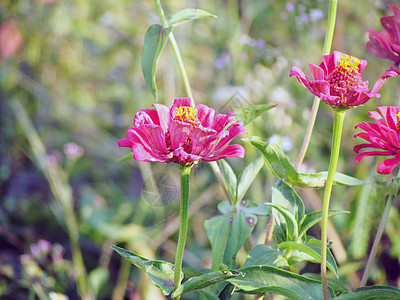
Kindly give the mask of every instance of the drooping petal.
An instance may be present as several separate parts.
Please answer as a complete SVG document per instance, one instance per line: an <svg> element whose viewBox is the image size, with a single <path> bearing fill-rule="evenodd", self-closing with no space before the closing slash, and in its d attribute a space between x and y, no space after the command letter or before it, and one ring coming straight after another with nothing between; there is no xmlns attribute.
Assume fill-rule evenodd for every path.
<svg viewBox="0 0 400 300"><path fill-rule="evenodd" d="M231 125L226 129L229 133L229 135L221 139L218 143L213 151L216 152L217 152L224 148L237 136L248 132L247 131L243 126L243 123L240 121L237 122Z"/></svg>
<svg viewBox="0 0 400 300"><path fill-rule="evenodd" d="M162 128L158 125L153 125L149 124L147 125L143 125L138 128L139 131L144 135L145 135L150 144L151 148L160 152L161 153L167 153L168 151L166 147L166 141L164 133Z"/></svg>
<svg viewBox="0 0 400 300"><path fill-rule="evenodd" d="M201 160L206 161L214 161L228 157L233 157L244 158L245 152L245 150L242 145L236 144L226 147L224 150L217 154L213 156L206 157Z"/></svg>
<svg viewBox="0 0 400 300"><path fill-rule="evenodd" d="M176 149L173 152L173 156L172 160L173 160L178 163L185 164L189 164L197 162L203 158L200 156L188 153L181 147Z"/></svg>
<svg viewBox="0 0 400 300"><path fill-rule="evenodd" d="M196 155L204 155L205 150L210 148L211 146L209 141L210 137L215 137L217 133L216 131L210 128L198 127L193 130L192 135L192 153Z"/></svg>
<svg viewBox="0 0 400 300"><path fill-rule="evenodd" d="M234 122L236 120L232 117L237 114L233 113L225 114L219 114L214 117L214 119L212 127L216 132L220 132L221 131L229 124Z"/></svg>
<svg viewBox="0 0 400 300"><path fill-rule="evenodd" d="M390 174L397 165L399 164L400 160L400 153L398 153L392 158L384 160L378 164L377 168L377 172L380 174Z"/></svg>
<svg viewBox="0 0 400 300"><path fill-rule="evenodd" d="M357 155L355 159L355 162L359 162L363 157L370 156L383 156L392 155L392 152L378 151L365 151L367 152L363 152Z"/></svg>
<svg viewBox="0 0 400 300"><path fill-rule="evenodd" d="M121 147L127 147L131 148L133 144L134 143L126 138L124 138L118 141L118 146Z"/></svg>
<svg viewBox="0 0 400 300"><path fill-rule="evenodd" d="M162 157L157 153L153 151L147 149L142 145L138 143L132 146L132 151L134 154L134 159L136 160L148 162L167 162L168 160L165 156L165 158Z"/></svg>
<svg viewBox="0 0 400 300"><path fill-rule="evenodd" d="M325 79L324 70L320 67L311 63L309 63L309 69L312 76L314 80L314 81L319 80L323 80Z"/></svg>

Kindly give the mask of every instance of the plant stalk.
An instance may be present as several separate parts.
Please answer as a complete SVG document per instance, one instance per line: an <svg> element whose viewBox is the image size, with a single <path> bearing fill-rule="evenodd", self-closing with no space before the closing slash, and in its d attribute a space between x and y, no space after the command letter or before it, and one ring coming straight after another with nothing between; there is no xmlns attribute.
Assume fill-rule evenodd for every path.
<svg viewBox="0 0 400 300"><path fill-rule="evenodd" d="M365 286L368 279L369 273L375 258L379 244L388 220L389 214L393 201L395 197L392 193L388 197L386 205L375 237L371 251L368 258L367 264L360 283L360 287L364 287ZM397 191L396 189L396 193L397 195Z"/></svg>
<svg viewBox="0 0 400 300"><path fill-rule="evenodd" d="M335 114L333 130L333 135L330 160L326 184L324 193L323 204L321 234L321 279L323 287L324 297L325 300L329 300L329 293L327 281L327 235L328 215L330 198L333 184L334 177L336 170L339 156L341 139L344 119L347 109L336 109Z"/></svg>
<svg viewBox="0 0 400 300"><path fill-rule="evenodd" d="M191 90L188 78L178 46L174 36L172 32L169 35L169 39L177 60L178 65L181 73L187 96L191 98L192 107L196 105L195 104ZM161 24L163 28L168 28L169 26L168 21L165 16L160 0L154 0L155 5L157 10L157 12L160 18Z"/></svg>
<svg viewBox="0 0 400 300"><path fill-rule="evenodd" d="M180 167L181 171L181 195L180 212L180 216L179 235L176 254L175 260L174 281L174 288L175 290L180 286L181 282L181 273L183 257L186 240L187 235L188 223L188 218L189 196L189 179L190 171L193 165L183 165ZM179 296L174 299L178 299L181 297Z"/></svg>
<svg viewBox="0 0 400 300"><path fill-rule="evenodd" d="M302 146L295 164L294 168L298 171L303 161L309 145L313 129L319 108L320 100L318 97L315 97L313 103L308 123L305 135ZM335 26L337 10L338 0L330 0L329 6L328 19L325 38L323 49L323 55L327 55L330 53L332 44Z"/></svg>

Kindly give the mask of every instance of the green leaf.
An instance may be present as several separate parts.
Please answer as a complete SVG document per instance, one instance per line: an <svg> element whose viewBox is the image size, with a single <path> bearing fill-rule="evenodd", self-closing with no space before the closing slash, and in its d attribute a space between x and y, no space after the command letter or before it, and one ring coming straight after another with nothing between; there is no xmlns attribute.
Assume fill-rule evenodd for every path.
<svg viewBox="0 0 400 300"><path fill-rule="evenodd" d="M172 27L164 28L158 24L152 24L148 29L145 35L144 45L142 53L142 71L147 85L155 98L157 99L158 95L157 93L156 78L156 69L160 54L164 47L166 43L168 37L172 30Z"/></svg>
<svg viewBox="0 0 400 300"><path fill-rule="evenodd" d="M250 214L252 215L245 214L245 212L240 211L233 215L230 220L232 220L228 238L226 245L223 262L230 268L235 268L236 256L237 253L244 244L246 240L250 235L253 230L255 225L257 222L257 216Z"/></svg>
<svg viewBox="0 0 400 300"><path fill-rule="evenodd" d="M304 257L304 260L313 262L321 264L321 241L314 239L310 239L307 244L302 244L295 242L291 242L289 241L280 243L278 246L279 250L295 251L294 250L303 252L310 256L311 258ZM327 267L334 273L337 278L339 278L337 266L336 262L328 248L327 255Z"/></svg>
<svg viewBox="0 0 400 300"><path fill-rule="evenodd" d="M280 205L284 207L291 212L294 216L297 222L303 219L305 212L304 204L302 200L293 188L282 180L279 180L273 185L272 190L272 203Z"/></svg>
<svg viewBox="0 0 400 300"><path fill-rule="evenodd" d="M97 267L90 272L88 278L89 276L90 285L92 288L93 292L97 295L102 287L107 283L109 276L109 271L107 268L101 267Z"/></svg>
<svg viewBox="0 0 400 300"><path fill-rule="evenodd" d="M346 282L339 279L333 278L327 278L329 287L331 287L336 295L341 294L339 293L347 292ZM321 276L320 274L312 273L303 273L302 276L321 282Z"/></svg>
<svg viewBox="0 0 400 300"><path fill-rule="evenodd" d="M290 239L296 240L298 235L298 227L297 222L295 218L292 213L282 206L270 203L265 203L268 205L276 209L283 217L285 221L286 227L286 235L287 239L292 240Z"/></svg>
<svg viewBox="0 0 400 300"><path fill-rule="evenodd" d="M289 266L286 258L284 257L282 252L274 249L267 245L259 244L254 247L249 253L247 258L244 264L244 267L264 265L279 267L285 267Z"/></svg>
<svg viewBox="0 0 400 300"><path fill-rule="evenodd" d="M277 144L271 143L262 142L259 137L253 137L246 139L242 140L249 143L255 147L263 154L264 160L266 166L272 174L276 175L279 179L287 178L291 182L297 180L298 174L290 163L285 154L282 150Z"/></svg>
<svg viewBox="0 0 400 300"><path fill-rule="evenodd" d="M120 247L114 245L112 248L113 250L146 273L149 278L150 278L154 285L161 289L162 293L165 295L169 295L173 291L174 285L174 265L170 263L164 261L156 260L150 260ZM181 278L183 278L183 273L181 273Z"/></svg>
<svg viewBox="0 0 400 300"><path fill-rule="evenodd" d="M237 270L243 275L226 280L236 286L239 290L245 292L258 293L269 292L279 294L287 297L293 300L297 300L324 299L323 295L322 286L320 282L309 279L303 276L270 266L253 266L245 268ZM334 296L333 291L329 289L330 294L333 299Z"/></svg>
<svg viewBox="0 0 400 300"><path fill-rule="evenodd" d="M217 16L206 11L201 9L189 8L188 9L184 9L179 11L168 18L168 22L169 26L176 26L192 20L203 18L217 18Z"/></svg>
<svg viewBox="0 0 400 300"><path fill-rule="evenodd" d="M237 201L241 201L243 198L248 189L261 169L263 165L263 159L262 157L258 157L257 159L252 162L248 165L240 176L238 185L237 200Z"/></svg>
<svg viewBox="0 0 400 300"><path fill-rule="evenodd" d="M320 188L325 187L327 178L327 172L326 171L313 174L306 174L300 173L297 181L291 183L298 186L302 187L315 188ZM363 185L368 183L344 174L336 172L334 176L334 185L339 185L352 186Z"/></svg>
<svg viewBox="0 0 400 300"><path fill-rule="evenodd" d="M316 211L318 212L313 212L306 214L300 223L300 230L299 237L297 238L301 239L308 229L317 224L322 218L322 211ZM351 213L347 211L337 210L329 210L328 214L328 218L336 215L347 213Z"/></svg>
<svg viewBox="0 0 400 300"><path fill-rule="evenodd" d="M216 216L208 220L205 220L204 225L206 232L211 244L212 248L212 265L211 270L218 270L224 256L225 248L227 244L229 234L231 226L231 215L224 215L222 216Z"/></svg>
<svg viewBox="0 0 400 300"><path fill-rule="evenodd" d="M222 201L224 202L220 202L217 207L220 212L225 215L230 214L234 213L233 212L233 210L229 202L230 201Z"/></svg>
<svg viewBox="0 0 400 300"><path fill-rule="evenodd" d="M234 274L231 270L224 270L222 271L218 271L205 274L197 277L193 277L188 280L176 289L176 291L172 294L172 298L179 296L187 292L205 288L226 280L226 279L233 278L239 275L236 271Z"/></svg>
<svg viewBox="0 0 400 300"><path fill-rule="evenodd" d="M356 300L379 299L400 299L400 289L395 287L385 286L372 286L366 287L359 288L354 292L347 293L334 299L343 300Z"/></svg>
<svg viewBox="0 0 400 300"><path fill-rule="evenodd" d="M227 191L230 198L233 203L236 203L237 180L236 176L229 164L224 160L222 159L218 161L218 164L221 170L224 180Z"/></svg>
<svg viewBox="0 0 400 300"><path fill-rule="evenodd" d="M261 115L265 112L275 107L277 105L270 105L262 104L260 105L254 105L244 108L235 111L236 115L236 119L242 121L245 126Z"/></svg>

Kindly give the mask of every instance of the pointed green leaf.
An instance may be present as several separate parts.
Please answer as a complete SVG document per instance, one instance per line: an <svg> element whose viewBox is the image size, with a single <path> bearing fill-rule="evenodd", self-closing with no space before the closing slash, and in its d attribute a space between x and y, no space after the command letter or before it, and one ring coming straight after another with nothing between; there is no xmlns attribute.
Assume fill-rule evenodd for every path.
<svg viewBox="0 0 400 300"><path fill-rule="evenodd" d="M297 222L301 223L300 222L304 216L305 212L304 203L300 197L293 188L282 180L278 180L272 187L272 203L280 205L284 207L291 212L294 216Z"/></svg>
<svg viewBox="0 0 400 300"><path fill-rule="evenodd" d="M172 30L172 27L164 28L158 24L152 24L148 29L145 35L144 45L142 53L142 71L147 85L155 98L157 99L158 95L157 93L156 76L156 69L158 60L161 53L166 43L168 37Z"/></svg>
<svg viewBox="0 0 400 300"><path fill-rule="evenodd" d="M224 215L231 214L233 213L233 210L229 202L230 201L222 201L224 202L220 202L217 207L220 212Z"/></svg>
<svg viewBox="0 0 400 300"><path fill-rule="evenodd" d="M248 189L261 169L263 165L263 157L259 157L256 159L248 165L240 176L238 186L238 192L237 201L241 201L243 198Z"/></svg>
<svg viewBox="0 0 400 300"><path fill-rule="evenodd" d="M263 104L259 105L254 105L235 111L236 115L237 113L236 119L242 121L244 125L246 125L253 121L255 119L260 116L265 112L275 107L277 105L270 105Z"/></svg>
<svg viewBox="0 0 400 300"><path fill-rule="evenodd" d="M271 292L285 296L293 300L324 299L323 295L322 286L320 282L309 279L303 276L270 266L250 266L252 267L243 268L238 270L242 275L226 280L236 286L239 291L255 293ZM333 299L334 296L333 291L329 289L330 295Z"/></svg>
<svg viewBox="0 0 400 300"><path fill-rule="evenodd" d="M334 299L343 300L357 300L380 299L400 299L400 289L395 287L387 286L372 286L366 287L359 288L354 292L347 293L340 296Z"/></svg>
<svg viewBox="0 0 400 300"><path fill-rule="evenodd" d="M218 270L223 258L231 226L230 215L224 215L222 216L217 216L205 221L204 226L212 247L212 265L211 270Z"/></svg>
<svg viewBox="0 0 400 300"><path fill-rule="evenodd" d="M295 242L291 242L289 241L280 243L278 246L279 250L284 250L293 251L295 250L303 252L310 256L311 258L305 257L304 261L305 260L321 264L321 241L314 239L310 239L307 244L302 244ZM328 248L327 255L327 267L333 272L337 278L339 278L337 266L336 262Z"/></svg>
<svg viewBox="0 0 400 300"><path fill-rule="evenodd" d="M266 166L272 174L276 175L279 179L287 178L288 182L297 181L298 174L290 163L285 154L279 146L279 145L272 143L262 142L259 137L252 137L247 139L243 139L243 141L248 142L259 150L263 155Z"/></svg>
<svg viewBox="0 0 400 300"><path fill-rule="evenodd" d="M172 294L172 298L182 295L184 293L205 288L234 277L239 276L238 272L233 273L232 271L228 270L224 270L222 271L218 271L205 274L197 277L193 277L188 280L176 289L176 291Z"/></svg>
<svg viewBox="0 0 400 300"><path fill-rule="evenodd" d="M134 157L133 153L128 153L128 154L117 160L117 162L123 162L128 161L134 159Z"/></svg>
<svg viewBox="0 0 400 300"><path fill-rule="evenodd" d="M111 248L124 258L139 268L144 271L151 280L155 286L159 287L164 295L169 295L173 291L174 285L174 265L170 263L164 261L156 260L150 260L120 247L114 245ZM181 277L183 278L183 273L181 273Z"/></svg>
<svg viewBox="0 0 400 300"><path fill-rule="evenodd" d="M322 211L316 211L318 212L313 212L306 214L300 223L300 230L299 237L297 238L301 239L308 229L317 224L322 218ZM328 217L330 217L341 214L349 213L351 212L339 210L329 210L328 215Z"/></svg>
<svg viewBox="0 0 400 300"><path fill-rule="evenodd" d="M236 268L236 254L244 244L246 240L250 235L253 230L255 225L257 222L257 217L254 215L246 215L244 212L240 211L232 216L231 227L226 245L223 262L225 264L230 268Z"/></svg>
<svg viewBox="0 0 400 300"><path fill-rule="evenodd" d="M230 198L233 203L236 203L237 182L237 179L235 174L227 161L226 161L222 159L218 161L218 164L221 170L224 180L227 191Z"/></svg>
<svg viewBox="0 0 400 300"><path fill-rule="evenodd" d="M203 18L217 18L217 16L206 11L201 9L191 8L187 8L189 9L184 9L179 11L168 18L168 24L171 26L176 26L192 20Z"/></svg>
<svg viewBox="0 0 400 300"><path fill-rule="evenodd" d="M286 235L288 239L291 239L296 240L298 235L298 227L297 222L295 218L292 213L282 206L270 203L265 203L268 205L272 207L278 211L283 217L284 218L287 229Z"/></svg>
<svg viewBox="0 0 400 300"><path fill-rule="evenodd" d="M247 258L244 264L244 267L264 265L279 267L285 267L289 266L286 258L284 257L282 252L274 249L267 245L259 244L254 247L249 253Z"/></svg>
<svg viewBox="0 0 400 300"><path fill-rule="evenodd" d="M303 187L314 188L321 188L325 186L327 177L327 171L314 174L306 174L300 173L297 181L291 182L292 184ZM334 185L341 185L352 186L363 185L368 183L344 174L336 172L334 176Z"/></svg>

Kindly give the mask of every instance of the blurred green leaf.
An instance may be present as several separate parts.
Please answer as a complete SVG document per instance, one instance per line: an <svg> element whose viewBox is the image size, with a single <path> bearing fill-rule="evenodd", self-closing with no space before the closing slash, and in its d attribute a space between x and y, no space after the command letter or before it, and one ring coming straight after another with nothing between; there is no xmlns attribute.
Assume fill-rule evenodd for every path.
<svg viewBox="0 0 400 300"><path fill-rule="evenodd" d="M157 99L158 95L157 93L156 76L156 69L160 54L164 47L166 43L168 37L172 30L172 27L166 28L162 28L162 26L158 24L152 24L148 29L145 36L144 44L142 54L142 71L147 85L155 98Z"/></svg>
<svg viewBox="0 0 400 300"><path fill-rule="evenodd" d="M218 164L221 170L222 176L223 176L226 188L227 191L231 201L236 204L237 186L237 179L235 174L227 161L226 161L222 159L218 161Z"/></svg>
<svg viewBox="0 0 400 300"><path fill-rule="evenodd" d="M129 153L117 160L117 162L123 162L128 161L134 159L134 157L133 153Z"/></svg>
<svg viewBox="0 0 400 300"><path fill-rule="evenodd" d="M176 26L192 20L204 18L217 18L217 16L204 10L200 9L192 8L187 8L189 9L184 9L177 12L168 18L168 22L169 26Z"/></svg>
<svg viewBox="0 0 400 300"><path fill-rule="evenodd" d="M289 266L286 258L284 257L282 252L274 249L266 245L261 244L255 246L249 253L247 258L244 264L244 267L264 265L279 267L285 267Z"/></svg>
<svg viewBox="0 0 400 300"><path fill-rule="evenodd" d="M252 267L243 268L238 270L242 275L226 280L234 285L241 291L245 292L258 293L269 292L279 294L288 297L289 299L296 300L323 299L322 285L318 282L297 274L293 273L271 266L250 266ZM329 289L330 295L333 299L334 296L333 291Z"/></svg>
<svg viewBox="0 0 400 300"><path fill-rule="evenodd" d="M173 298L181 295L187 292L205 288L214 285L227 279L239 276L238 272L233 273L232 271L226 270L218 271L205 274L197 277L193 277L188 280L181 285L176 290L172 295Z"/></svg>
<svg viewBox="0 0 400 300"><path fill-rule="evenodd" d="M100 267L93 269L89 274L89 279L90 285L92 289L96 296L97 295L102 287L106 284L109 278L109 271L107 268Z"/></svg>
<svg viewBox="0 0 400 300"><path fill-rule="evenodd" d="M304 187L319 188L325 187L326 183L327 175L328 172L324 171L325 172L321 172L314 174L304 174L300 173L298 181L292 183L298 186ZM340 185L351 186L364 185L368 183L357 179L351 176L336 172L334 176L334 185Z"/></svg>
<svg viewBox="0 0 400 300"><path fill-rule="evenodd" d="M253 161L248 165L240 176L237 191L237 198L236 202L241 201L243 198L248 189L261 169L263 165L263 157L259 157Z"/></svg>
<svg viewBox="0 0 400 300"><path fill-rule="evenodd" d="M284 250L293 251L295 250L306 253L311 258L305 257L304 260L313 262L321 264L321 241L314 239L310 239L306 244L302 244L297 242L293 242L289 241L280 243L278 246L279 250ZM337 266L336 262L329 249L328 248L327 255L327 267L334 273L337 278L339 278Z"/></svg>
<svg viewBox="0 0 400 300"><path fill-rule="evenodd" d="M164 295L168 295L172 293L174 286L174 265L170 263L164 261L156 260L150 260L127 250L120 247L114 245L112 248L113 250L146 273L151 280L155 286L159 287ZM181 278L183 278L183 273L181 273Z"/></svg>
<svg viewBox="0 0 400 300"><path fill-rule="evenodd" d="M254 105L244 108L235 111L236 115L236 119L242 121L244 125L246 125L250 123L265 112L275 107L277 105L270 105L263 104L259 105Z"/></svg>
<svg viewBox="0 0 400 300"><path fill-rule="evenodd" d="M227 243L228 237L230 231L231 225L231 215L223 215L221 216L216 216L208 220L204 220L204 225L206 232L211 244L212 250L212 265L211 269L216 271L219 267L222 261Z"/></svg>
<svg viewBox="0 0 400 300"><path fill-rule="evenodd" d="M300 230L299 237L297 238L301 239L304 234L306 234L307 230L318 223L322 218L322 211L316 211L318 212L313 212L306 214L300 223ZM349 213L351 212L340 210L329 210L328 215L328 217L330 217L341 214Z"/></svg>
<svg viewBox="0 0 400 300"><path fill-rule="evenodd" d="M366 287L359 288L354 292L347 293L334 299L343 300L356 300L379 299L400 299L400 289L395 287L387 286L372 286Z"/></svg>

